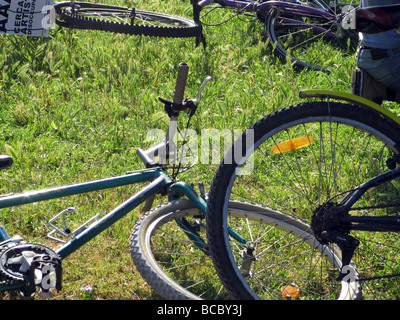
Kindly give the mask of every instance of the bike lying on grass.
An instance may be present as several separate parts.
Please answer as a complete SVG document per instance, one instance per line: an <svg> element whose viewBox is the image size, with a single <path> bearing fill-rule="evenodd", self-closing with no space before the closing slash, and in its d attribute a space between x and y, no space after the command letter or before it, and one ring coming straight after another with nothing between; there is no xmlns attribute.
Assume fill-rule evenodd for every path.
<svg viewBox="0 0 400 320"><path fill-rule="evenodd" d="M196 161L197 155L187 149L179 153L173 137L179 132L182 143L186 145L186 131L200 101L201 93L209 77L202 84L195 99L182 100L188 68L186 64L180 65L173 101L161 100L170 119L168 130L163 142L145 151L138 148L137 154L145 165L146 169L115 177L39 190L0 196L0 242L0 291L17 291L27 298L33 298L37 290L42 297L48 297L53 289L61 290L62 286L62 261L143 203L145 212L151 208L155 195L159 194L167 197L169 202L149 211L141 217L133 228L130 239L130 252L136 268L152 288L167 299L226 299L230 298L220 281L211 261L205 229L206 194L199 182L199 195L190 184L177 180L177 176L195 165L186 166L184 156L193 157ZM76 228L72 228L74 207L68 207L49 220L52 231L46 233L48 237L61 243L61 247L57 248L23 239L22 237L9 235L4 224L13 213L14 207L63 198L74 195L84 195L90 192L147 182L149 184L104 216L95 216ZM264 208L244 201L233 201L228 204L231 214L237 218L237 224L232 224L228 233L242 245L248 242L246 222L248 217L257 217L261 214L269 215ZM188 112L188 120L184 129L178 130L178 116L183 112ZM0 158L0 170L11 166L13 160L9 157L4 156ZM286 225L295 227L297 221L287 221ZM271 216L272 221L278 221L282 216ZM241 266L241 270L247 270L249 266L245 263ZM297 233L289 236L296 238L304 235Z"/></svg>
<svg viewBox="0 0 400 320"><path fill-rule="evenodd" d="M218 9L233 10L237 16L250 13L264 23L264 35L270 48L277 57L282 58L283 62L290 61L296 68L329 71L334 65L338 54L354 53L354 49L357 47L358 39L357 33L346 26L346 13L359 6L353 1L332 1L328 4L324 1L315 0L305 1L290 0L286 1L206 0L200 0L194 7L194 21L199 21L206 26L214 23L208 22L210 13Z"/></svg>
<svg viewBox="0 0 400 320"><path fill-rule="evenodd" d="M193 12L193 19L130 8L99 4L72 1L58 3L54 5L57 18L56 23L62 27L97 30L128 34L164 37L197 37L197 42L201 41L205 44L202 27L210 24L209 17L216 9L235 10L235 16L251 13L264 23L264 35L269 46L275 55L285 61L290 60L296 68L328 71L335 63L337 54L349 52L353 53L358 43L358 37L354 30L343 27L346 23L345 19L346 13L358 6L353 1L343 2L333 1L327 4L323 1L311 0L306 2L294 1L205 0L199 1L192 0Z"/></svg>
<svg viewBox="0 0 400 320"><path fill-rule="evenodd" d="M61 2L38 9L33 13L39 15L39 20L44 19L64 28L96 30L116 33L157 37L184 38L195 37L197 44L206 42L203 33L203 26L219 25L224 22L214 23L209 21L216 9L222 9L235 12L234 16L251 15L264 24L264 35L270 48L274 54L285 62L289 61L297 68L329 71L335 64L337 55L353 53L358 43L357 33L348 26L349 22L346 18L346 13L358 6L353 0L343 3L336 1L327 4L323 1L313 0L302 2L297 0L277 1L219 0L204 0L198 1L192 0L193 14L192 19L168 14L141 10L135 7L125 7L87 2L71 1ZM36 32L45 31L42 22L40 26L35 24ZM10 4L0 5L0 9L11 11ZM4 32L15 32L11 24L10 30L0 30ZM46 7L53 8L47 11ZM49 34L47 28L45 34Z"/></svg>

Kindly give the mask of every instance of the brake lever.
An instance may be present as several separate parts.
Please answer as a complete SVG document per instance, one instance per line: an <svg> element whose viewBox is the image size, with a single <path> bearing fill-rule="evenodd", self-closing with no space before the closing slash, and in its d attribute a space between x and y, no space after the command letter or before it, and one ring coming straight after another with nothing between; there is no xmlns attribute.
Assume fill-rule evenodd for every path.
<svg viewBox="0 0 400 320"><path fill-rule="evenodd" d="M200 102L201 98L201 94L205 86L208 82L212 80L212 79L209 75L203 82L200 87L197 93L197 95L196 99L192 100L193 104L196 106L198 106Z"/></svg>

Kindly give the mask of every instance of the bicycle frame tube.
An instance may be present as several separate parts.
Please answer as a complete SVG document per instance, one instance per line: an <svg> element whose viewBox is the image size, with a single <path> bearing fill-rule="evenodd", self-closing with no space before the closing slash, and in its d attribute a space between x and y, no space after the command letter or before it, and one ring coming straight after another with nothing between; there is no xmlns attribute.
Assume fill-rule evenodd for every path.
<svg viewBox="0 0 400 320"><path fill-rule="evenodd" d="M204 216L206 212L206 203L188 184L181 182L170 184L171 180L164 175L161 175L150 184L97 222L93 224L86 230L80 234L57 251L57 252L62 259L66 257L114 223L120 219L143 202L152 195L156 193L167 185L169 183L168 192L173 194L182 193L186 195L201 212ZM182 226L184 230L188 230L187 235L192 241L202 249L205 247L205 243L203 239L198 236L196 232L190 232L190 226L186 225L184 220L177 221L178 225Z"/></svg>
<svg viewBox="0 0 400 320"><path fill-rule="evenodd" d="M135 172L126 175L104 179L81 183L47 189L27 192L19 194L15 194L4 196L0 196L0 209L25 204L49 200L68 196L111 188L153 180L162 175L165 175L161 169L155 169L153 170L147 170Z"/></svg>
<svg viewBox="0 0 400 320"><path fill-rule="evenodd" d="M171 185L170 190L173 192L183 193L187 196L189 200L191 200L200 211L205 215L207 205L205 201L198 195L194 191L191 187L184 183L179 182ZM228 228L228 234L240 243L245 245L247 241L231 228ZM193 238L193 234L188 235L193 241L203 249L205 247L200 245L205 243L200 237L199 239Z"/></svg>
<svg viewBox="0 0 400 320"><path fill-rule="evenodd" d="M104 230L123 217L147 199L147 198L161 190L166 184L170 182L169 178L164 174L161 175L140 191L99 220L90 226L76 237L57 250L58 255L63 259L92 239Z"/></svg>
<svg viewBox="0 0 400 320"><path fill-rule="evenodd" d="M248 1L226 0L204 0L197 3L200 8L203 8L215 2L225 7L241 9L247 12L260 12L266 14L268 14L271 9L275 8L287 11L288 13L307 14L313 14L326 17L330 19L336 19L335 15L322 8L314 8L309 6L305 6L300 4L292 3L284 1L267 1L261 3L257 1Z"/></svg>
<svg viewBox="0 0 400 320"><path fill-rule="evenodd" d="M400 220L398 216L354 216L350 215L347 220L351 223L351 229L354 230L381 232L400 232ZM362 196L368 190L400 176L400 168L396 168L396 169L389 171L372 178L352 191L338 204L347 211L355 210L358 208L352 208Z"/></svg>
<svg viewBox="0 0 400 320"><path fill-rule="evenodd" d="M5 229L1 226L0 227L0 243L9 239L10 239L10 238Z"/></svg>
<svg viewBox="0 0 400 320"><path fill-rule="evenodd" d="M81 183L41 190L12 195L0 196L0 209L15 206L65 197L95 191L143 182L150 181L158 181L157 186L161 188L171 181L159 167L154 169L139 171L128 174L127 175ZM1 226L0 231L0 242L8 240L9 238L5 229ZM152 189L155 193L160 189Z"/></svg>
<svg viewBox="0 0 400 320"><path fill-rule="evenodd" d="M314 29L316 31L321 33L325 33L325 35L329 36L333 38L334 38L336 34L335 33L330 31L327 29L319 27L315 25L286 17L280 17L280 19L286 23L288 25L295 25L303 27L310 29Z"/></svg>
<svg viewBox="0 0 400 320"><path fill-rule="evenodd" d="M396 168L396 169L383 173L377 176L372 178L366 182L362 184L349 193L340 203L341 206L345 206L347 210L351 210L351 208L362 196L366 191L381 184L399 177L400 175L400 168ZM395 218L398 220L400 218Z"/></svg>
<svg viewBox="0 0 400 320"><path fill-rule="evenodd" d="M169 189L172 194L177 193L184 193L188 198L188 199L192 201L200 211L204 214L206 213L206 208L207 204L206 203L190 186L185 183L181 182L177 182L177 183L172 184Z"/></svg>
<svg viewBox="0 0 400 320"><path fill-rule="evenodd" d="M304 5L282 1L268 1L266 2L258 3L256 7L257 11L261 11L263 13L268 13L272 8L276 8L288 13L309 15L314 15L326 17L326 18L336 20L336 15L325 10ZM232 0L225 0L228 2L232 1L236 2L238 1Z"/></svg>
<svg viewBox="0 0 400 320"><path fill-rule="evenodd" d="M134 172L123 176L64 186L19 194L0 197L0 208L4 208L69 196L110 188L142 182L150 181L151 183L99 220L90 225L87 229L68 242L57 251L61 259L65 258L117 221L133 210L151 196L159 191L168 185L168 193L172 195L171 201L177 194L185 194L189 200L191 200L201 213L205 215L206 209L206 203L190 186L183 182L173 183L168 177L160 168ZM0 227L0 242L8 240L9 237L4 228ZM199 244L203 241L201 238L196 239L192 237L192 240Z"/></svg>

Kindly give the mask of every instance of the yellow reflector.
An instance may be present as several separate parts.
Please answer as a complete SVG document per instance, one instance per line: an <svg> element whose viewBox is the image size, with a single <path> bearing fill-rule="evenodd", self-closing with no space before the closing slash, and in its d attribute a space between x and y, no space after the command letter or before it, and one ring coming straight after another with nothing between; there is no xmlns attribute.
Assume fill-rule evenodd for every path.
<svg viewBox="0 0 400 320"><path fill-rule="evenodd" d="M312 137L308 136L309 137L302 137L296 138L282 142L277 144L272 147L272 150L275 154L280 153L291 151L310 145L312 142Z"/></svg>
<svg viewBox="0 0 400 320"><path fill-rule="evenodd" d="M284 299L288 300L292 300L296 299L300 292L300 289L294 284L290 284L292 285L288 285L281 287L281 293Z"/></svg>

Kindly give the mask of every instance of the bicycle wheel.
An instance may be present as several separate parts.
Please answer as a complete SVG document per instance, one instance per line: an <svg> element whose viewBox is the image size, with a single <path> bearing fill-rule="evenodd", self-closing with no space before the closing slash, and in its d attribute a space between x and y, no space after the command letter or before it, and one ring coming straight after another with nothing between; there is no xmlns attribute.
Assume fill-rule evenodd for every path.
<svg viewBox="0 0 400 320"><path fill-rule="evenodd" d="M400 253L398 247L399 237L397 233L376 233L351 231L361 242L353 257L353 261L348 267L348 276L341 281L337 280L341 263L333 264L331 268L326 261L326 251L331 248L333 257L341 258L334 244L322 250L305 250L300 257L279 237L277 241L262 233L255 233L249 240L253 247L252 258L254 262L249 266L250 272L244 273L237 267L240 263L234 249L235 241L228 233L230 222L228 204L229 199L242 200L253 203L261 203L272 211L299 219L310 225L319 207L328 201L340 201L349 191L381 172L388 171L386 161L399 151L400 131L398 127L373 112L355 105L321 101L301 104L283 109L265 117L249 128L234 144L224 157L213 180L207 210L207 234L211 256L222 282L230 294L236 299L277 299L285 286L292 285L298 299L353 299L361 297L370 298L387 297L389 287L393 296L400 297L395 291L399 288ZM378 186L365 194L352 215L384 215L389 209L382 205L399 196L399 181L392 181L388 185Z"/></svg>
<svg viewBox="0 0 400 320"><path fill-rule="evenodd" d="M273 51L274 55L280 58L284 61L290 61L297 69L306 69L328 71L337 63L337 57L341 55L353 55L358 44L358 34L352 30L347 30L340 27L340 20L302 10L299 14L279 9L273 9L266 19L264 30L264 35L267 40L269 48Z"/></svg>
<svg viewBox="0 0 400 320"><path fill-rule="evenodd" d="M130 244L131 256L138 271L150 286L164 298L174 300L197 299L225 299L229 297L221 284L206 250L201 248L205 243L196 244L190 235L205 239L205 225L204 216L189 200L180 200L157 207L144 215L137 223L132 231Z"/></svg>
<svg viewBox="0 0 400 320"><path fill-rule="evenodd" d="M105 31L126 34L165 37L199 37L202 33L202 29L201 25L196 23L192 20L177 16L153 12L137 10L134 8L129 8L81 2L62 2L55 5L57 17L56 23L64 27L80 29L87 29Z"/></svg>

